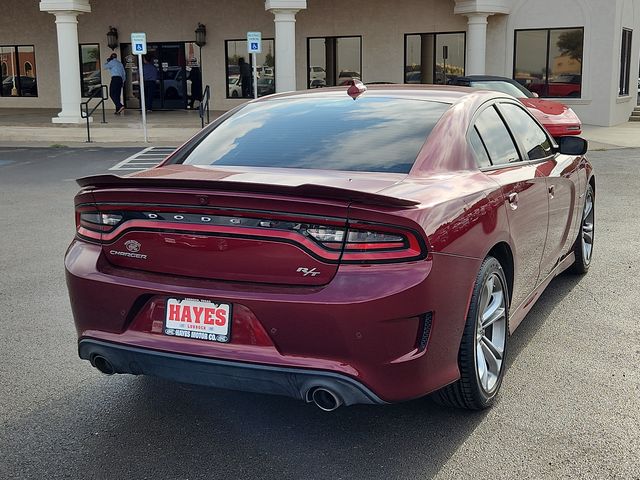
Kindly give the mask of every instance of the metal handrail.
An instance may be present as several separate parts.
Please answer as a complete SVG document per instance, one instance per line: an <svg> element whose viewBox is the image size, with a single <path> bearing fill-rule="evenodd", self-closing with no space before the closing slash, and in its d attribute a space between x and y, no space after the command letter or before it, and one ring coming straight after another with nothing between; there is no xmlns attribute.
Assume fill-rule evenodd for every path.
<svg viewBox="0 0 640 480"><path fill-rule="evenodd" d="M81 110L81 117L86 119L87 131L87 143L91 143L90 128L90 117L101 105L102 109L102 122L100 123L106 124L105 107L105 101L109 99L108 92L108 85L101 85L100 89L95 91L88 99L80 104ZM99 98L99 102L89 111L89 103L93 100Z"/></svg>
<svg viewBox="0 0 640 480"><path fill-rule="evenodd" d="M201 125L203 129L205 125L205 111L206 113L206 124L210 124L210 111L209 107L210 97L210 87L211 86L207 85L203 93L202 100L199 106L199 113L201 120Z"/></svg>

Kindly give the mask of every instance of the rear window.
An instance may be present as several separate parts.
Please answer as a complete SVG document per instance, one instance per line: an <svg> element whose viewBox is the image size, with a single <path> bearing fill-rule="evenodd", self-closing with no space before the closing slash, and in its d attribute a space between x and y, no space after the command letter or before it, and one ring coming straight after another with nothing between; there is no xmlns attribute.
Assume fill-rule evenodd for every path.
<svg viewBox="0 0 640 480"><path fill-rule="evenodd" d="M247 105L211 131L183 160L184 164L206 166L234 166L322 169L356 171L408 173L427 137L449 105L445 103L397 98L361 97L355 101L345 94L343 98L300 98L276 100Z"/></svg>

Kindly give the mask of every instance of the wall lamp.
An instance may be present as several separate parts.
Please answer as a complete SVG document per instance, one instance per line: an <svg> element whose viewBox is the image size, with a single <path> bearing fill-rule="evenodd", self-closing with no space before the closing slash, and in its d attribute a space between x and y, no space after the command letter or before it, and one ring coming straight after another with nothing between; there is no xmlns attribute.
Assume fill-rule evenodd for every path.
<svg viewBox="0 0 640 480"><path fill-rule="evenodd" d="M201 48L202 47L207 44L206 43L206 26L200 23L198 23L198 27L195 31L196 38L195 42L197 46Z"/></svg>
<svg viewBox="0 0 640 480"><path fill-rule="evenodd" d="M116 28L111 26L110 25L108 33L107 34L107 44L109 48L113 51L114 50L119 46L118 37L118 32Z"/></svg>

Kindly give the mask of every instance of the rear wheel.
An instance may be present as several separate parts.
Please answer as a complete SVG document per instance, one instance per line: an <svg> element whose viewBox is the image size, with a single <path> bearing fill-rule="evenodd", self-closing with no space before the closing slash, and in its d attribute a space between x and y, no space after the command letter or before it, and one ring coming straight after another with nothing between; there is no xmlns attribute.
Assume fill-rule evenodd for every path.
<svg viewBox="0 0 640 480"><path fill-rule="evenodd" d="M575 262L570 268L571 272L578 274L585 274L589 269L591 261L593 249L595 212L595 195L592 187L589 183L585 196L585 202L580 229L576 240L573 247L573 251L575 255Z"/></svg>
<svg viewBox="0 0 640 480"><path fill-rule="evenodd" d="M488 408L493 402L500 388L506 365L505 360L509 335L508 330L508 316L509 294L504 272L498 260L489 256L483 262L475 283L458 356L458 362L461 376L458 381L436 392L435 399L444 405L473 410Z"/></svg>

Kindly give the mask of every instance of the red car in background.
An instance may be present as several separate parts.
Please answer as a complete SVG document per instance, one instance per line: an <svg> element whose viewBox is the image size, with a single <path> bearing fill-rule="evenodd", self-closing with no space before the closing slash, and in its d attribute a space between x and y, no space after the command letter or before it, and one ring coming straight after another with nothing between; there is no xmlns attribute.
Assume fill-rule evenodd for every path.
<svg viewBox="0 0 640 480"><path fill-rule="evenodd" d="M548 97L580 97L581 91L582 78L580 74L562 74L549 79L548 83L532 83L528 85L529 89L533 92L541 96Z"/></svg>
<svg viewBox="0 0 640 480"><path fill-rule="evenodd" d="M481 75L470 75L453 79L449 84L496 91L509 94L519 99L544 126L552 136L557 137L581 134L581 121L572 109L560 102L539 98L537 93L533 93L516 81L505 77Z"/></svg>
<svg viewBox="0 0 640 480"><path fill-rule="evenodd" d="M79 355L104 373L146 374L208 386L291 396L330 411L344 404L383 404L416 398L434 392L441 403L468 409L488 408L498 394L506 366L510 336L553 278L567 268L585 274L591 264L594 228L595 178L585 155L587 142L578 137L561 137L557 143L513 96L459 87L404 85L367 87L356 81L349 89L329 88L275 95L244 104L219 118L157 167L125 177L101 175L80 179L75 204L77 233L65 256L66 277L79 343Z"/></svg>

